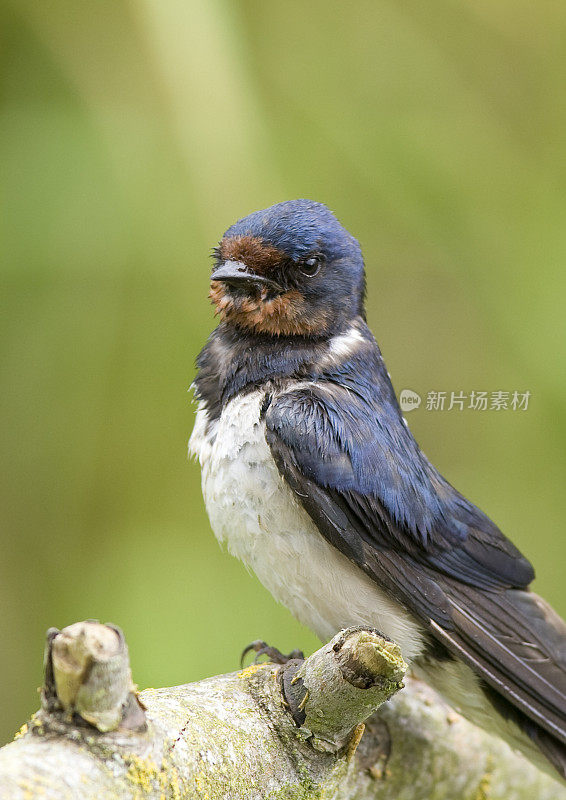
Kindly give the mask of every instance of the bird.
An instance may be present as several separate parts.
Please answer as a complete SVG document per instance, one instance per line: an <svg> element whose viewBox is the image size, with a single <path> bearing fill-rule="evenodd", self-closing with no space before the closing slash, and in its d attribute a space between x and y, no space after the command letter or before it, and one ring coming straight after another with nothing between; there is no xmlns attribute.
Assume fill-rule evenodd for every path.
<svg viewBox="0 0 566 800"><path fill-rule="evenodd" d="M370 626L397 642L416 676L425 680L466 718L508 742L540 768L566 780L566 624L551 607L528 587L534 578L533 566L489 518L451 485L422 453L404 418L379 347L368 326L365 312L366 278L361 246L323 203L298 198L247 215L228 228L214 252L209 296L220 320L198 356L194 391L198 407L188 450L200 461L203 498L216 538L249 567L269 591L324 642L348 626Z"/></svg>

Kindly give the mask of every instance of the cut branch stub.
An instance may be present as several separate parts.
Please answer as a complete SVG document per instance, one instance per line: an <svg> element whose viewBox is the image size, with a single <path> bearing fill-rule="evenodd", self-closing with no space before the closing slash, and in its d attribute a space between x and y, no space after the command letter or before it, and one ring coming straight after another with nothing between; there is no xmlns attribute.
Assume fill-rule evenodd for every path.
<svg viewBox="0 0 566 800"><path fill-rule="evenodd" d="M144 724L143 709L137 699L132 681L127 644L120 629L110 624L104 625L93 620L73 624L61 630L49 629L47 636L45 662L45 683L42 694L43 707L50 712L62 711L69 717L78 717L101 732L113 731L119 728L138 729Z"/></svg>
<svg viewBox="0 0 566 800"><path fill-rule="evenodd" d="M403 686L403 679L408 668L397 645L376 631L366 628L350 628L337 635L326 645L302 662L290 662L281 675L285 698L295 721L311 739L311 743L317 750L336 751L351 742L357 728L386 701Z"/></svg>

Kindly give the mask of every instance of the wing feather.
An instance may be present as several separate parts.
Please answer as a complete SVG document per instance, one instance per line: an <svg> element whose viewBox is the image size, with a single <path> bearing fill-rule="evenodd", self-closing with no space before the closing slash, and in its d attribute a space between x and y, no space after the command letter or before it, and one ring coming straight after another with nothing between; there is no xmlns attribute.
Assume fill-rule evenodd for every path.
<svg viewBox="0 0 566 800"><path fill-rule="evenodd" d="M266 437L279 470L322 533L331 542L423 622L438 641L467 664L502 697L558 741L566 745L566 625L546 603L526 588L535 575L530 564L490 519L449 485L424 457L401 420L388 431L383 419L384 407L368 406L365 400L334 383L320 388L298 389L279 396L265 409ZM531 738L551 741L536 729Z"/></svg>

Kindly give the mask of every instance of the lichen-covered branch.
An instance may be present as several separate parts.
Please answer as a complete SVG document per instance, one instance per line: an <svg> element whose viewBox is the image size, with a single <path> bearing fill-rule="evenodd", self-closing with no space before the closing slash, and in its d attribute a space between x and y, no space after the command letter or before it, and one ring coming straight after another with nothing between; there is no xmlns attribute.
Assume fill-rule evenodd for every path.
<svg viewBox="0 0 566 800"><path fill-rule="evenodd" d="M119 629L89 622L48 634L42 708L22 729L15 741L0 750L0 800L93 800L97 798L176 800L251 800L255 798L355 800L566 800L566 792L558 783L454 713L425 685L409 678L401 692L406 668L397 646L370 630L349 629L304 661L291 661L282 667L272 664L255 664L237 673L215 677L198 683L164 689L147 689L138 695L132 685L125 641Z"/></svg>

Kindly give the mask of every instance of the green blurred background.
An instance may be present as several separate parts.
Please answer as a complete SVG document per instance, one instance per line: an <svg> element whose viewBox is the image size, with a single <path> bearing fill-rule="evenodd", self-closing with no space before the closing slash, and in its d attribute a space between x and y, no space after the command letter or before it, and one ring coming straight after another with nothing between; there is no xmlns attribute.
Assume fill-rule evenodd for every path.
<svg viewBox="0 0 566 800"><path fill-rule="evenodd" d="M426 452L450 480L489 513L538 566L536 588L565 613L566 341L566 199L565 6L548 0L427 0L374 0L354 3L193 0L98 0L94 2L1 0L2 122L0 129L3 199L2 221L1 372L0 740L6 740L36 706L45 629L92 617L122 625L129 643L135 679L142 686L182 683L236 668L242 645L259 636L282 648L313 648L317 640L290 617L242 566L217 547L202 507L198 469L185 455L194 412L188 392L196 355L214 323L207 296L210 249L235 218L285 198L308 197L326 202L363 244L369 276L368 314L398 391L529 390L533 394L527 412L414 412L407 419Z"/></svg>

